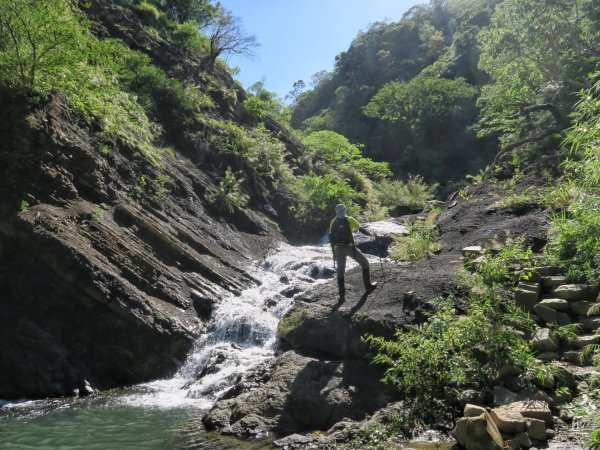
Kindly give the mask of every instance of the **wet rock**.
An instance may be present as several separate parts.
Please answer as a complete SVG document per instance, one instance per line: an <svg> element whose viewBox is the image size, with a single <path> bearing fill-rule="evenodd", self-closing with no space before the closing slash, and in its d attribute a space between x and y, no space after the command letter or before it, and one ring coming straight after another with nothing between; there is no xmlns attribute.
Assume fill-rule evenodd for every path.
<svg viewBox="0 0 600 450"><path fill-rule="evenodd" d="M281 295L282 295L287 298L291 298L302 291L300 287L296 286L291 286L281 291Z"/></svg>
<svg viewBox="0 0 600 450"><path fill-rule="evenodd" d="M548 362L551 361L555 361L559 359L560 357L559 353L553 352L544 352L540 354L539 353L538 358L542 361Z"/></svg>
<svg viewBox="0 0 600 450"><path fill-rule="evenodd" d="M277 359L269 380L257 388L230 399L219 400L202 421L208 429L221 429L223 433L239 436L253 436L260 432L274 432L280 435L290 434L307 429L326 429L346 417L356 419L361 419L390 400L383 387L371 380L379 379L372 366L366 361L323 361L299 355L293 352L288 352ZM357 389L349 389L353 385Z"/></svg>

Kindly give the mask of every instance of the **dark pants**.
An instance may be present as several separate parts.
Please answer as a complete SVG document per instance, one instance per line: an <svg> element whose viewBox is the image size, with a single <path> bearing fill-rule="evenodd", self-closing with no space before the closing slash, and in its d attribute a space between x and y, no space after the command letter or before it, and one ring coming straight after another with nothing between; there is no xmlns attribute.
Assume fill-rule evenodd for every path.
<svg viewBox="0 0 600 450"><path fill-rule="evenodd" d="M364 271L369 269L369 263L367 259L361 251L357 248L353 246L347 247L345 246L335 247L334 255L337 267L337 278L344 278L346 263L346 258L349 257L353 258L361 267Z"/></svg>

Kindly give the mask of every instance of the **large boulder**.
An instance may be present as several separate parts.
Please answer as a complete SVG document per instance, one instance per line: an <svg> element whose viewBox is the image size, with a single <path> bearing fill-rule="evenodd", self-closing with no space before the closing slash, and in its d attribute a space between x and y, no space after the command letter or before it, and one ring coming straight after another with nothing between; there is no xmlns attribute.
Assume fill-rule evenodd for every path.
<svg viewBox="0 0 600 450"><path fill-rule="evenodd" d="M216 402L212 409L202 421L208 429L219 429L225 434L246 437L272 433L282 436L308 429L316 429L325 430L344 418L360 419L390 401L391 397L386 388L379 383L381 373L376 370L366 361L320 360L303 356L291 351L278 358L269 380L257 387L232 398L224 398Z"/></svg>

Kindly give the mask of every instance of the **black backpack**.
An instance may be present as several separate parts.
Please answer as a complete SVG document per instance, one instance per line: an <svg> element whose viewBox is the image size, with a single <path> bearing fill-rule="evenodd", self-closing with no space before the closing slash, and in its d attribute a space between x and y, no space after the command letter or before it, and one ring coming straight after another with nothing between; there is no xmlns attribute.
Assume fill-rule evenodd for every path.
<svg viewBox="0 0 600 450"><path fill-rule="evenodd" d="M330 233L329 237L331 245L338 245L345 246L353 244L353 240L351 228L349 222L347 218L342 218L336 217L331 225Z"/></svg>

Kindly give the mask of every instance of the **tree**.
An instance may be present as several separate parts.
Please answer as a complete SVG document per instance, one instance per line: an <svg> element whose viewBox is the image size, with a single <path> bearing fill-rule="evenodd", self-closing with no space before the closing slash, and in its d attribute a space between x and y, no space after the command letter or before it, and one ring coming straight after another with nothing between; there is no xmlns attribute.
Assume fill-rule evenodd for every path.
<svg viewBox="0 0 600 450"><path fill-rule="evenodd" d="M213 66L218 57L224 54L235 54L250 57L254 56L253 50L260 45L255 36L246 34L242 27L240 19L235 17L228 11L221 9L220 13L216 15L204 29L209 36L209 63Z"/></svg>
<svg viewBox="0 0 600 450"><path fill-rule="evenodd" d="M201 28L211 23L211 22L222 9L220 3L213 4L211 0L163 0L162 4L166 11L178 21L182 23L190 21L195 21Z"/></svg>
<svg viewBox="0 0 600 450"><path fill-rule="evenodd" d="M366 116L396 123L410 136L410 156L406 162L419 174L421 162L427 150L431 152L431 159L452 155L448 150L456 152L456 148L448 147L447 143L457 136L475 116L474 101L478 93L477 89L461 78L452 80L425 76L418 76L407 82L394 81L384 85L363 109ZM435 136L430 130L436 130Z"/></svg>
<svg viewBox="0 0 600 450"><path fill-rule="evenodd" d="M83 25L85 21L73 0L0 0L0 82L10 87L28 90L47 90L52 87L43 83L47 79L61 76L61 68L74 64L80 60L87 37L87 31Z"/></svg>
<svg viewBox="0 0 600 450"><path fill-rule="evenodd" d="M481 57L479 66L491 76L492 82L483 89L479 103L482 109L481 134L499 133L505 151L533 142L542 140L569 127L568 115L575 101L574 92L588 86L587 76L600 62L600 42L597 37L600 31L594 0L575 0L567 1L545 0L505 0L495 8L490 28L481 33Z"/></svg>
<svg viewBox="0 0 600 450"><path fill-rule="evenodd" d="M293 103L294 102L297 102L299 98L306 86L305 82L302 80L297 80L293 85L293 87L291 91L286 95L286 99L291 99Z"/></svg>

